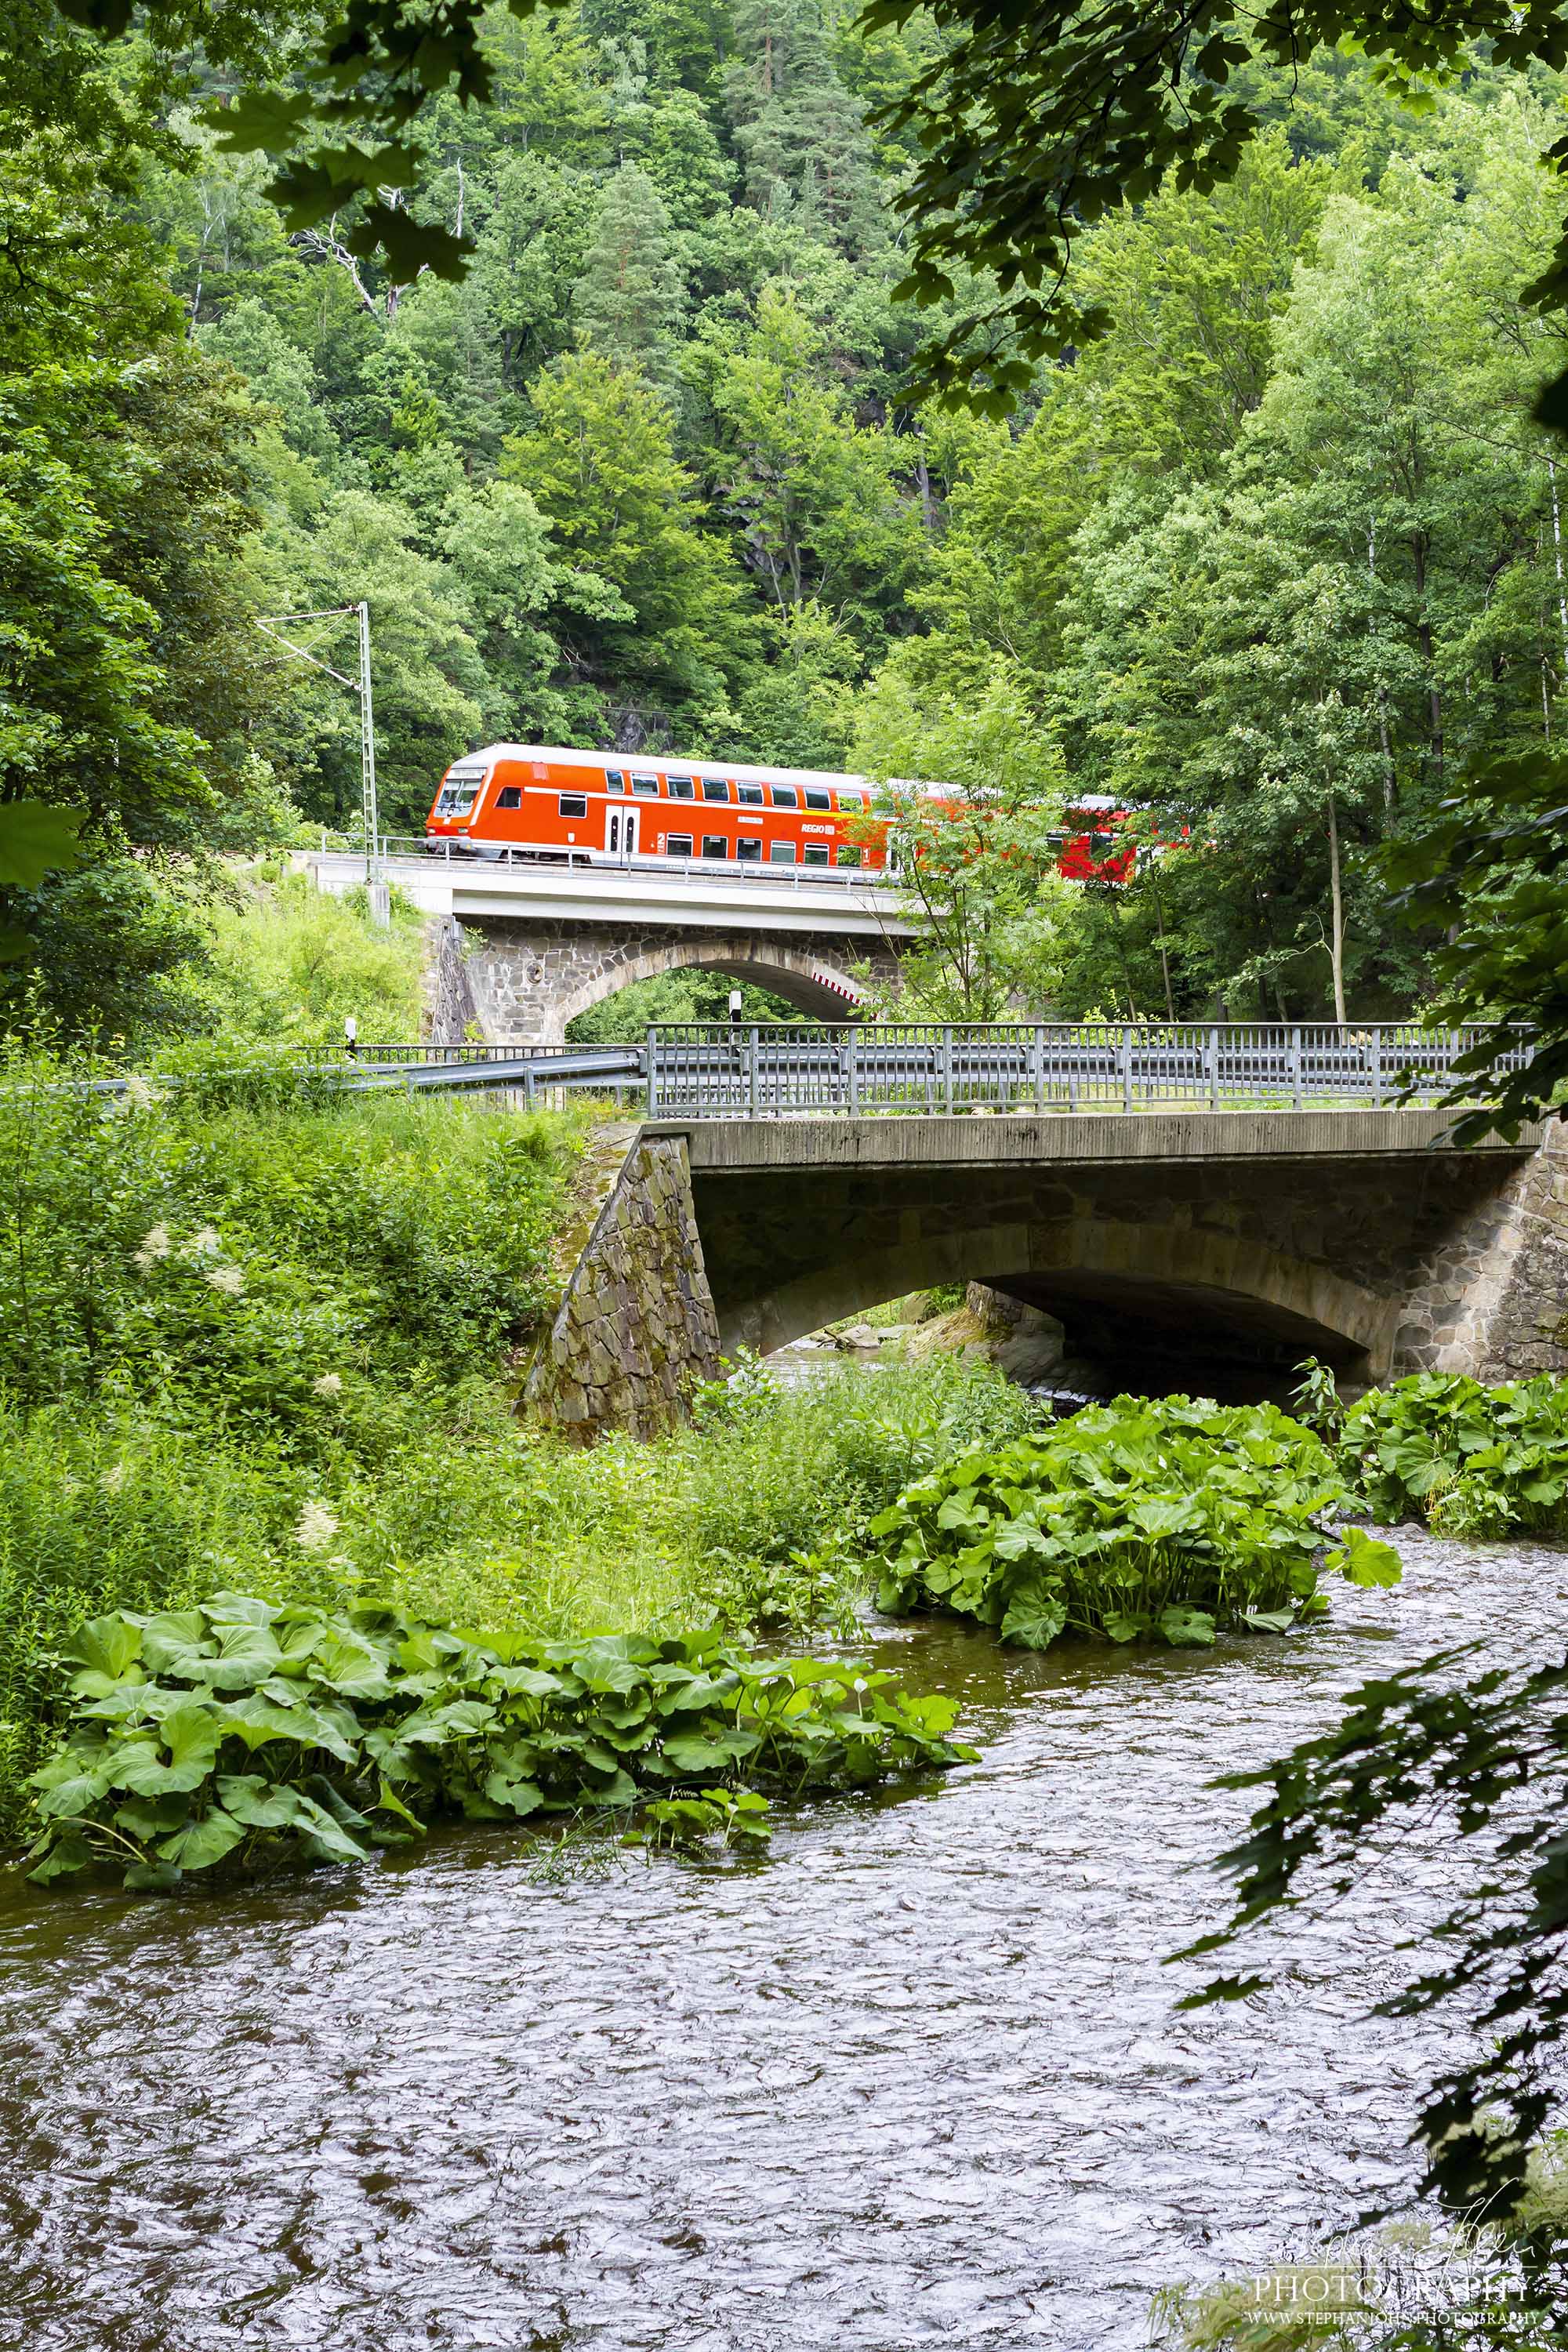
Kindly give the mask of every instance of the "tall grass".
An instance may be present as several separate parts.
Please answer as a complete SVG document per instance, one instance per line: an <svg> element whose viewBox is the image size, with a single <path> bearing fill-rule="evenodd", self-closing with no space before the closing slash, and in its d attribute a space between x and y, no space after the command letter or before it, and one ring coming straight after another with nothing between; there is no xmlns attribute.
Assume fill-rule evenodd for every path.
<svg viewBox="0 0 1568 2352"><path fill-rule="evenodd" d="M766 1395L732 1422L647 1445L615 1437L585 1454L517 1423L497 1381L477 1378L406 1396L365 1381L334 1440L216 1431L209 1417L110 1392L91 1404L0 1411L0 1842L21 1822L24 1779L51 1740L63 1685L58 1652L78 1623L115 1608L177 1609L222 1588L332 1605L372 1595L469 1625L555 1639L599 1629L668 1632L799 1613L791 1556L824 1544L847 1519L868 1515L956 1446L1011 1433L1029 1419L1030 1401L989 1371L943 1362L915 1368L830 1373L810 1388Z"/></svg>
<svg viewBox="0 0 1568 2352"><path fill-rule="evenodd" d="M196 983L209 1019L224 1035L297 1046L342 1041L344 1015L356 1017L360 1036L368 1041L408 1042L420 1036L424 918L395 894L388 928L371 925L363 891L340 898L317 892L302 876L281 872L246 878L232 903L211 902L205 911L209 959Z"/></svg>

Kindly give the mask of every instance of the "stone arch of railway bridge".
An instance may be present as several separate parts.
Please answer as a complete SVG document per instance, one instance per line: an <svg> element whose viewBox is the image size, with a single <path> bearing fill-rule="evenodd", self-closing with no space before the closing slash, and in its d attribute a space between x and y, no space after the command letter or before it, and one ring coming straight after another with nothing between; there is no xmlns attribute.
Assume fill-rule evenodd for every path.
<svg viewBox="0 0 1568 2352"><path fill-rule="evenodd" d="M459 1042L472 1024L489 1040L551 1045L563 1042L568 1023L591 1006L637 982L681 968L708 970L770 990L805 1019L832 1022L850 1018L865 996L868 979L887 985L896 981L897 955L880 941L829 933L741 927L717 929L551 918L487 919L482 925L448 918L439 926L432 982L432 1034L436 1042Z"/></svg>
<svg viewBox="0 0 1568 2352"><path fill-rule="evenodd" d="M1242 1360L1278 1370L1313 1352L1355 1381L1429 1367L1500 1378L1568 1367L1568 1158L1557 1137L1464 1152L1443 1148L1440 1114L1354 1110L1337 1112L742 1121L641 1129L566 1294L530 1386L534 1403L567 1426L657 1428L679 1412L681 1381L711 1375L719 1355L744 1343L764 1353L824 1323L931 1284L977 1281L1058 1318L1072 1353L1109 1358L1166 1386L1203 1383L1203 1366Z"/></svg>

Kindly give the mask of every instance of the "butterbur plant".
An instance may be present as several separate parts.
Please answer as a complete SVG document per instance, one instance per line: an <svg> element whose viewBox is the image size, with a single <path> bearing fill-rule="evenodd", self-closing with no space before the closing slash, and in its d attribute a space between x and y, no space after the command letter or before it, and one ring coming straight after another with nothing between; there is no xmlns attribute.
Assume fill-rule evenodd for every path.
<svg viewBox="0 0 1568 2352"><path fill-rule="evenodd" d="M1366 1394L1349 1411L1340 1444L1341 1463L1378 1520L1421 1517L1446 1535L1492 1536L1516 1528L1544 1532L1559 1530L1568 1520L1568 1382L1546 1375L1489 1388L1462 1374L1421 1373Z"/></svg>
<svg viewBox="0 0 1568 2352"><path fill-rule="evenodd" d="M1394 1583L1401 1573L1394 1550L1352 1527L1329 1549L1328 1523L1348 1499L1332 1458L1314 1435L1271 1405L1227 1408L1179 1397L1151 1401L1125 1397L997 1448L973 1448L910 1488L868 1527L881 1557L877 1606L893 1613L934 1607L995 1626L1004 1640L1041 1651L1070 1633L1126 1643L1150 1638L1180 1647L1207 1646L1221 1630L1279 1633L1327 1611L1319 1579L1325 1569L1363 1586Z"/></svg>
<svg viewBox="0 0 1568 2352"><path fill-rule="evenodd" d="M647 1804L640 1827L628 1834L626 1843L651 1850L698 1850L716 1841L727 1848L758 1847L765 1844L771 1833L770 1800L755 1790L711 1788L698 1793L655 1800Z"/></svg>
<svg viewBox="0 0 1568 2352"><path fill-rule="evenodd" d="M167 1891L195 1872L290 1854L310 1862L363 1861L374 1848L415 1837L438 1814L486 1821L631 1808L651 1797L655 1843L679 1844L717 1832L733 1843L763 1820L762 1798L852 1787L973 1759L975 1751L950 1740L957 1706L946 1697L903 1693L891 1675L843 1660L763 1658L707 1632L661 1640L629 1633L545 1643L459 1631L371 1602L338 1613L220 1592L193 1610L149 1615L121 1612L85 1625L69 1645L71 1719L61 1748L31 1780L40 1826L29 1853L32 1878L46 1883L108 1861L122 1865L129 1888Z"/></svg>

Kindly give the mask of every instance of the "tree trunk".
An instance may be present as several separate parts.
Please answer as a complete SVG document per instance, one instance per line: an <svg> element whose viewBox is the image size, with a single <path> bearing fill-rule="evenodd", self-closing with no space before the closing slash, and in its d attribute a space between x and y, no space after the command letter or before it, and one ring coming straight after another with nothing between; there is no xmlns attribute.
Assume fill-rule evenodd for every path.
<svg viewBox="0 0 1568 2352"><path fill-rule="evenodd" d="M1558 588L1558 610L1563 636L1563 676L1568 677L1568 583L1565 580L1559 498L1554 457L1548 456L1547 462L1551 496L1556 577Z"/></svg>
<svg viewBox="0 0 1568 2352"><path fill-rule="evenodd" d="M1153 887L1153 896L1157 918L1159 950L1162 966L1165 1006L1168 1021L1174 1025L1175 1019L1168 957L1166 936L1163 918L1163 905L1157 882Z"/></svg>
<svg viewBox="0 0 1568 2352"><path fill-rule="evenodd" d="M1427 674L1431 752L1440 777L1444 764L1443 713L1440 696L1434 675L1434 644L1430 624L1425 611L1426 538L1425 534L1417 532L1412 541L1416 591L1423 608L1417 625L1418 642Z"/></svg>
<svg viewBox="0 0 1568 2352"><path fill-rule="evenodd" d="M1335 801L1331 791L1328 804L1328 819L1331 868L1331 955L1336 1022L1342 1025L1347 1020L1344 984L1343 956L1343 911L1340 847Z"/></svg>
<svg viewBox="0 0 1568 2352"><path fill-rule="evenodd" d="M1388 694L1386 686L1380 682L1377 688L1378 726L1383 764L1383 794L1385 827L1392 829L1394 817L1395 780L1388 719ZM1375 527L1369 523L1367 540L1369 574L1375 578Z"/></svg>

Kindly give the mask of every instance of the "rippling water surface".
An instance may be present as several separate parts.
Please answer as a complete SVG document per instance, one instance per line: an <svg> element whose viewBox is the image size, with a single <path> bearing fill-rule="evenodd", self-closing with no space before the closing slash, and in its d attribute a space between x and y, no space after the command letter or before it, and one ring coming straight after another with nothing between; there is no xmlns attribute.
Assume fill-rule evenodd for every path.
<svg viewBox="0 0 1568 2352"><path fill-rule="evenodd" d="M963 1695L984 1761L897 1801L825 1802L784 1828L762 1867L616 1861L605 1874L550 1885L519 1832L461 1832L421 1854L221 1900L51 1896L0 1880L0 2346L47 2352L405 2352L416 2347L575 2352L899 2352L899 2347L1133 2347L1146 2342L1150 2291L1302 2250L1407 2174L1412 2093L1438 2046L1432 2024L1367 2022L1396 1937L1432 1916L1450 1879L1441 1843L1410 1850L1346 1912L1291 1927L1279 1988L1263 2001L1194 2018L1171 2010L1192 1974L1160 1963L1221 1908L1217 1884L1198 1869L1237 1824L1237 1801L1205 1788L1216 1769L1267 1757L1327 1721L1352 1683L1452 1642L1558 1618L1568 1563L1554 1551L1440 1546L1405 1531L1406 1584L1393 1594L1339 1593L1331 1629L1207 1654L1037 1659L931 1627L876 1638L883 1659Z"/></svg>

